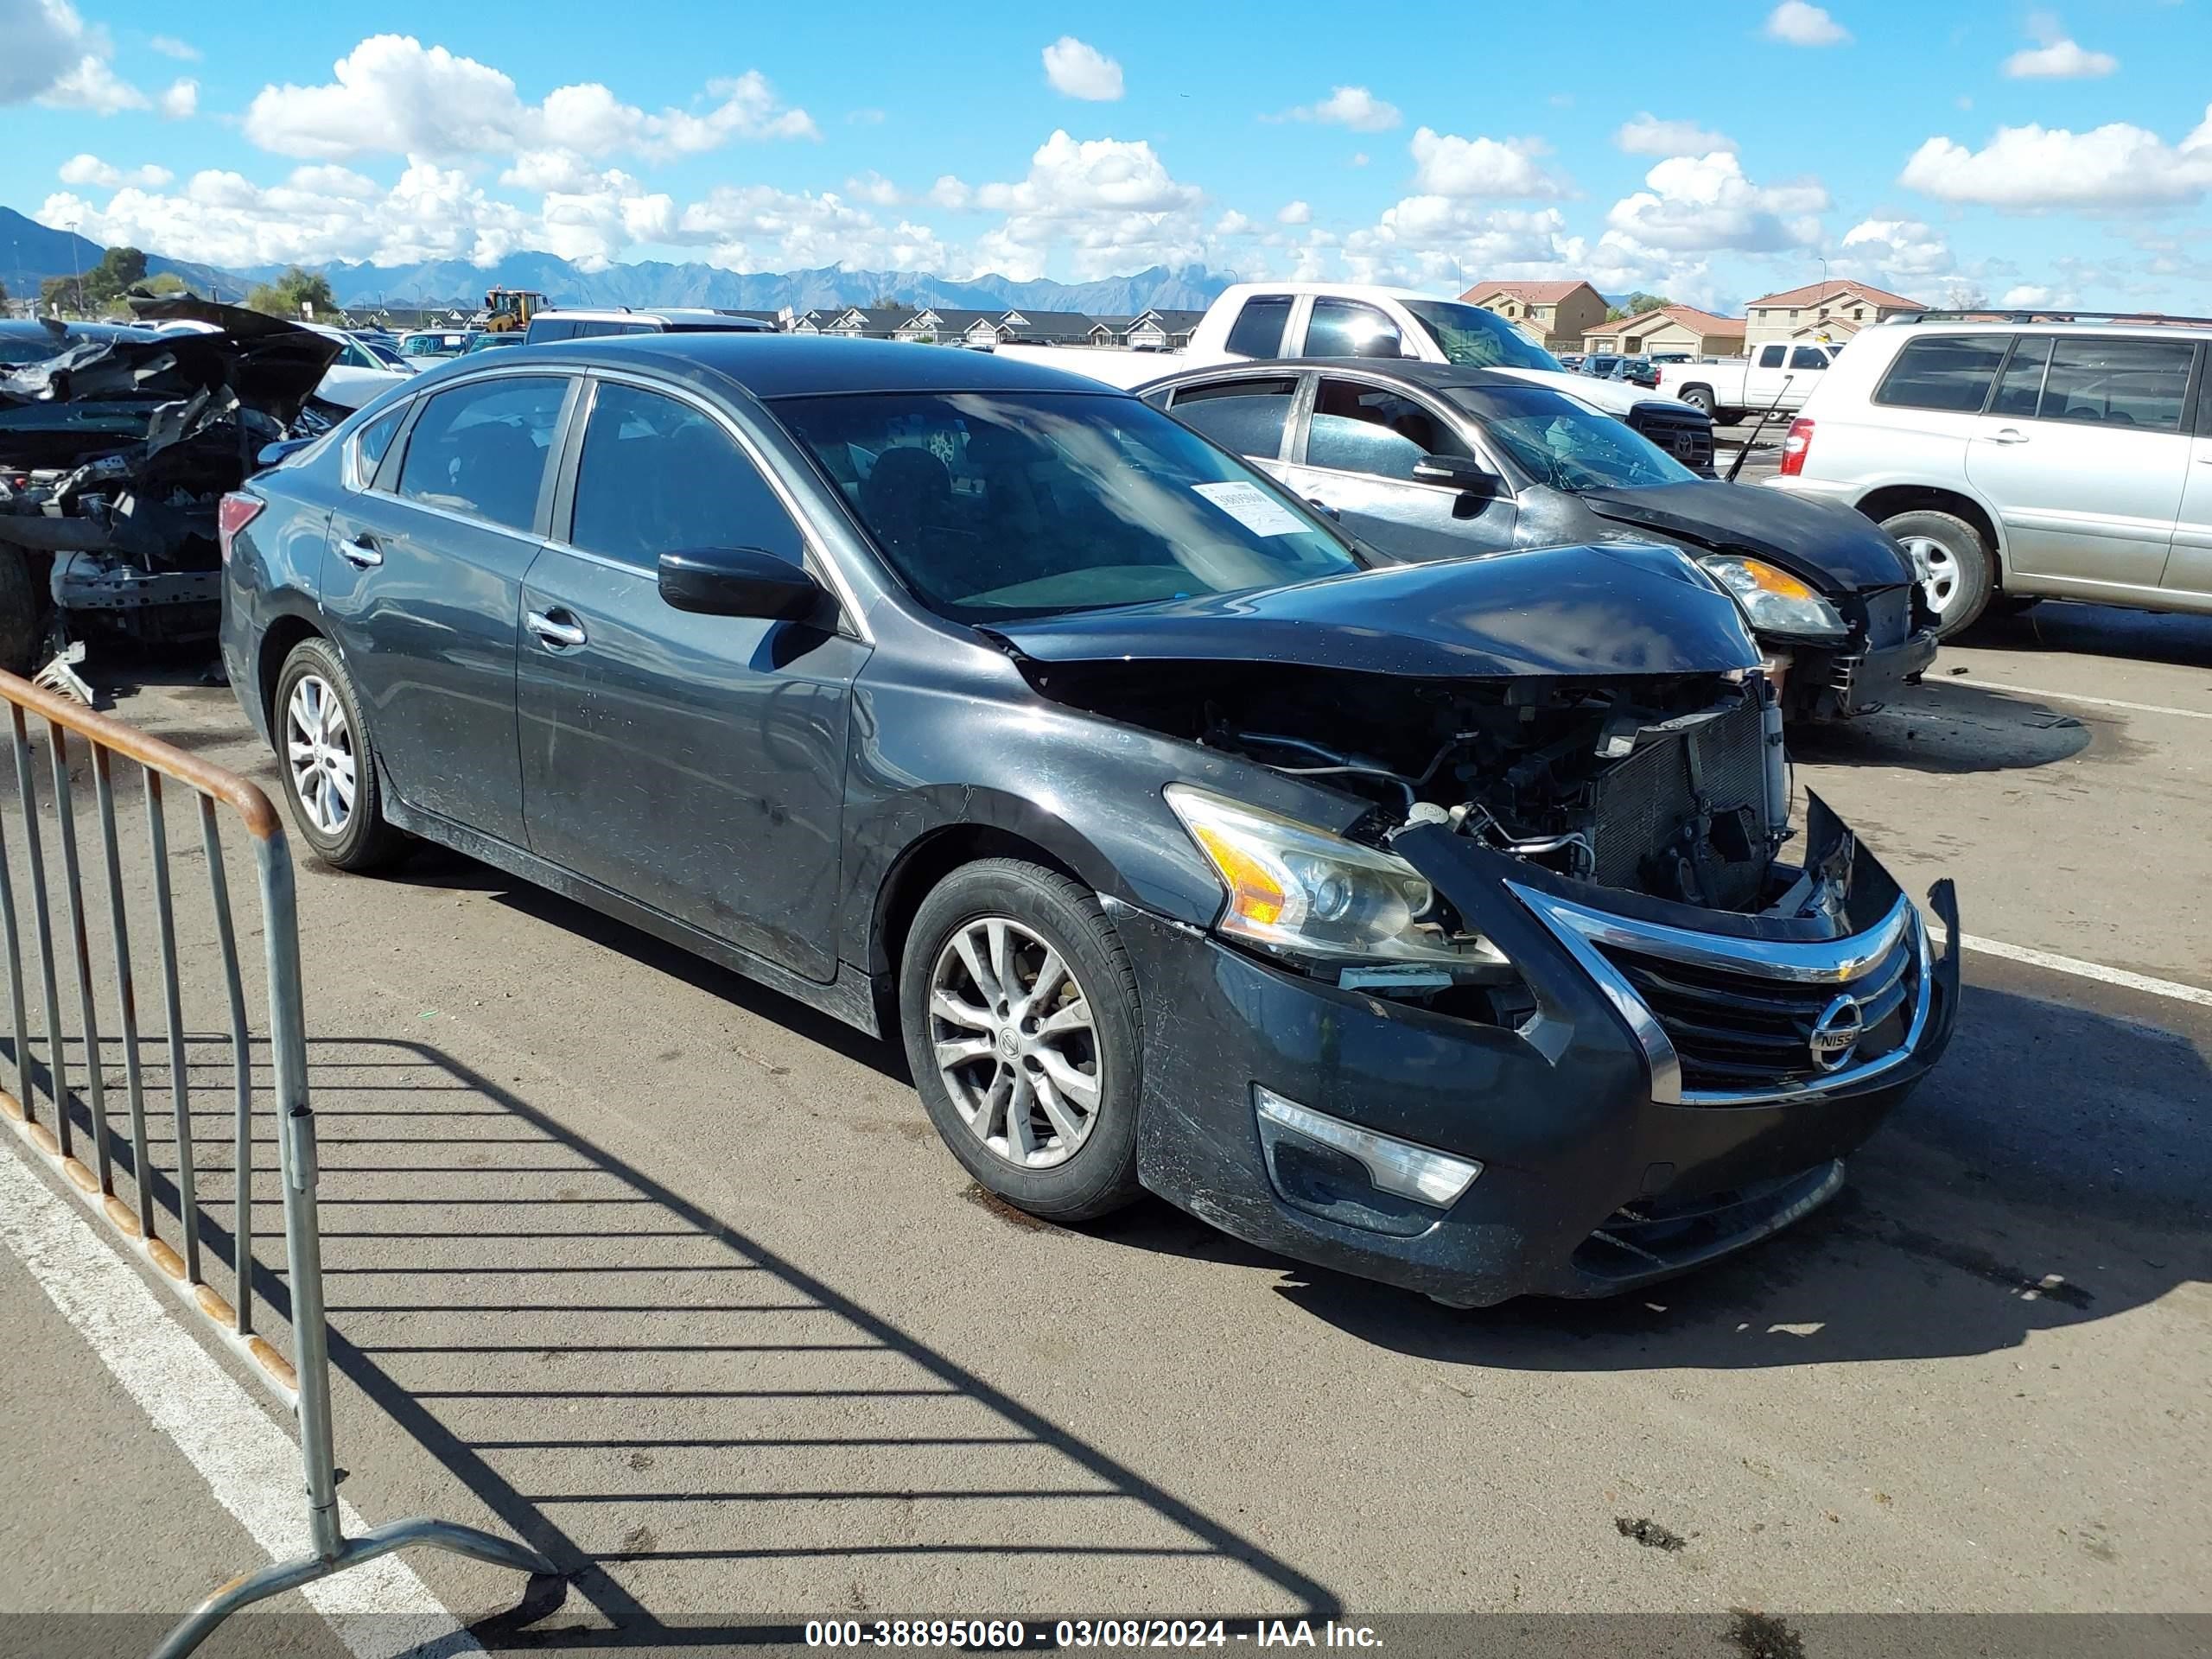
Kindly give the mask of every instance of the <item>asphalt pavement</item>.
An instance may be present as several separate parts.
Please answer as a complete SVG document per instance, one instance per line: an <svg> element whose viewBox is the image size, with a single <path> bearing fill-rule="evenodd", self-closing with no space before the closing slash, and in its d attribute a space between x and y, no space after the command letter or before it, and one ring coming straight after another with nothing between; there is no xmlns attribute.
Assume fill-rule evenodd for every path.
<svg viewBox="0 0 2212 1659"><path fill-rule="evenodd" d="M1082 1231L1043 1225L985 1202L937 1141L892 1050L627 929L442 851L377 880L302 865L300 896L345 1497L370 1522L433 1512L527 1539L569 1574L557 1587L442 1555L410 1557L429 1591L486 1642L707 1650L768 1624L821 1616L1651 1611L2190 1614L2212 1608L2212 1392L2210 987L2212 622L2047 605L1954 650L1889 712L1796 742L1795 786L1821 792L1915 890L1955 877L1970 948L1960 1032L1948 1061L1856 1159L1842 1197L1791 1233L1651 1294L1596 1305L1525 1301L1468 1314L1267 1256L1154 1202ZM0 1612L168 1613L265 1556L34 1284L21 1251L0 1253L10 1417L0 1471ZM116 714L277 787L226 689L151 683L118 687ZM295 1596L270 1605L289 1651L338 1652ZM270 1624L220 1635L208 1653L278 1651ZM187 993L205 993L215 965L193 952Z"/></svg>

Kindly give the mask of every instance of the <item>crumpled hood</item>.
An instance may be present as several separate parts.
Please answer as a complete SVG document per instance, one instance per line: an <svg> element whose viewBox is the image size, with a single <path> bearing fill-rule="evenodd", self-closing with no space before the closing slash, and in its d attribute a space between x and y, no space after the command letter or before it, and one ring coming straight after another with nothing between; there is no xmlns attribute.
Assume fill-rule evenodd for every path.
<svg viewBox="0 0 2212 1659"><path fill-rule="evenodd" d="M1713 551L1738 548L1785 568L1825 592L1852 592L1898 586L1914 579L1909 561L1891 537L1862 514L1845 506L1722 481L1700 480L1645 488L1601 488L1579 492L1579 498L1592 512L1618 524L1664 534Z"/></svg>
<svg viewBox="0 0 2212 1659"><path fill-rule="evenodd" d="M339 341L284 321L237 307L188 298L132 301L135 314L148 324L181 318L213 324L218 333L180 332L152 337L82 341L52 359L0 375L0 403L147 400L157 404L229 389L241 405L288 428L344 347Z"/></svg>
<svg viewBox="0 0 2212 1659"><path fill-rule="evenodd" d="M1259 661L1421 677L1488 678L1715 673L1754 668L1760 658L1735 605L1672 548L1611 543L1522 550L1443 562L1391 566L1257 592L1195 598L994 625L984 630L1039 661Z"/></svg>

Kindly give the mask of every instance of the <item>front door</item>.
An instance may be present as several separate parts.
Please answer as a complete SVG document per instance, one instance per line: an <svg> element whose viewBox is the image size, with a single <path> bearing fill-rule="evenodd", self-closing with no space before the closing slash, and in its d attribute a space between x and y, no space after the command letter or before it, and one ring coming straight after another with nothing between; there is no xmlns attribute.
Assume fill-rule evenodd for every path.
<svg viewBox="0 0 2212 1659"><path fill-rule="evenodd" d="M1455 557L1514 546L1518 507L1501 480L1496 497L1478 496L1458 487L1414 481L1412 468L1426 454L1477 458L1446 416L1395 389L1324 375L1319 380L1302 449L1287 469L1287 483L1297 493L1337 513L1347 529L1389 552L1417 561Z"/></svg>
<svg viewBox="0 0 2212 1659"><path fill-rule="evenodd" d="M427 398L396 454L385 454L368 487L351 494L333 515L322 575L321 607L369 714L389 785L404 804L518 844L524 839L514 719L517 632L523 577L539 551L552 471L548 463L574 378L561 374L497 374L474 378Z"/></svg>
<svg viewBox="0 0 2212 1659"><path fill-rule="evenodd" d="M2074 592L2092 599L2154 593L2161 582L2191 464L2192 439L2183 428L2199 347L2190 341L2134 338L2022 336L1967 446L1968 480L2003 518L2008 567L2042 591Z"/></svg>
<svg viewBox="0 0 2212 1659"><path fill-rule="evenodd" d="M833 978L843 769L852 681L868 654L861 642L826 626L681 613L662 601L656 576L659 554L690 549L760 548L802 564L808 556L802 531L721 416L688 397L619 378L597 380L584 427L565 531L531 568L523 595L518 697L523 780L531 847L542 858L821 982Z"/></svg>

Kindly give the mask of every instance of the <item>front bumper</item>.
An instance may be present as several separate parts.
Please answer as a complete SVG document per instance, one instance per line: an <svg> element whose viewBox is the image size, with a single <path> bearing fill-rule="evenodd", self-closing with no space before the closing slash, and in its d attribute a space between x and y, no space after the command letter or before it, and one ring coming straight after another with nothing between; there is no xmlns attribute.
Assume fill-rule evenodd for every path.
<svg viewBox="0 0 2212 1659"><path fill-rule="evenodd" d="M1561 880L1433 826L1401 835L1395 846L1519 967L1539 1014L1516 1031L1322 984L1126 906L1115 915L1147 996L1140 1170L1146 1186L1223 1230L1296 1259L1407 1287L1456 1306L1487 1305L1516 1295L1604 1296L1656 1281L1738 1249L1806 1214L1840 1185L1840 1160L1864 1141L1943 1053L1959 1000L1955 943L1934 956L1916 912L1823 806L1814 813L1826 836L1808 861L1847 888L1836 915L1809 920L1721 915ZM1918 1012L1906 1040L1883 1058L1776 1094L1692 1087L1652 1007L1605 965L1602 950L1556 916L1560 904L1601 916L1645 944L1681 933L1716 961L1815 970L1861 959L1885 925L1918 950ZM1448 1209L1424 1211L1367 1192L1323 1214L1311 1178L1287 1178L1277 1128L1263 1138L1254 1087L1359 1127L1482 1164L1482 1173ZM1930 896L1956 939L1948 883Z"/></svg>
<svg viewBox="0 0 2212 1659"><path fill-rule="evenodd" d="M1870 651L1855 660L1839 664L1831 683L1836 713L1843 718L1873 710L1897 694L1899 689L1933 665L1938 653L1939 632L1930 626L1888 647Z"/></svg>

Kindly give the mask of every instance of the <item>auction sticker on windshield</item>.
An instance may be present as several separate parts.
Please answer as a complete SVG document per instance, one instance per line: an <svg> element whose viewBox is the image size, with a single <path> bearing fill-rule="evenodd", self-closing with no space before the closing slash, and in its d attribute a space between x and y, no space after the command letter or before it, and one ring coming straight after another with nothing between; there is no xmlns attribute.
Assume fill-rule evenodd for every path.
<svg viewBox="0 0 2212 1659"><path fill-rule="evenodd" d="M1295 514L1254 485L1238 480L1194 484L1192 489L1257 535L1267 537L1299 533L1311 528Z"/></svg>

